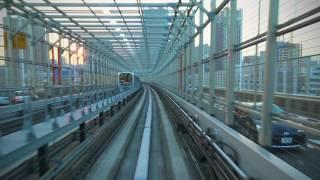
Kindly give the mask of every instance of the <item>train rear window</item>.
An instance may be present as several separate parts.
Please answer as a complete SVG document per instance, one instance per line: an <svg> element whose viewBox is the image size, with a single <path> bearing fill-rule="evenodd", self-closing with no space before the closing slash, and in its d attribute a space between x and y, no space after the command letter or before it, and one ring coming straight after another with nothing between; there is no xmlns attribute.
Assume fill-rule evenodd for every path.
<svg viewBox="0 0 320 180"><path fill-rule="evenodd" d="M119 75L120 82L125 83L133 82L132 81L132 75L128 73L123 73Z"/></svg>

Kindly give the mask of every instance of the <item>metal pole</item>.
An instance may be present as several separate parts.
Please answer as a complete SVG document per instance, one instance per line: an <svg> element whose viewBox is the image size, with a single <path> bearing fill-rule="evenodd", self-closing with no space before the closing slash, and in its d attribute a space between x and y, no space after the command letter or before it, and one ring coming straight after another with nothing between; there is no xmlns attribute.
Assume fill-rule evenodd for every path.
<svg viewBox="0 0 320 180"><path fill-rule="evenodd" d="M213 115L214 113L213 108L215 93L215 84L216 78L215 73L216 75L215 68L215 62L213 56L216 50L216 22L215 18L212 18L211 25L211 37L210 42L211 48L210 46L210 50L209 73L209 98L210 96L209 103L209 113ZM216 0L211 0L211 11L214 11L216 7Z"/></svg>
<svg viewBox="0 0 320 180"><path fill-rule="evenodd" d="M14 87L15 84L16 86L15 63L13 59L13 31L12 33L13 26L11 16L8 10L7 11L7 16L5 19L6 24L8 28L7 32L6 30L7 35L7 39L6 54L7 58L8 56L8 60L6 63L8 68L6 70L6 87L10 87L10 88Z"/></svg>
<svg viewBox="0 0 320 180"><path fill-rule="evenodd" d="M70 49L66 50L68 51L69 63L69 77L70 75L69 79L70 91L70 95L74 94L73 93L73 71L72 56L71 51ZM71 42L68 38L68 46L71 46L72 40Z"/></svg>
<svg viewBox="0 0 320 180"><path fill-rule="evenodd" d="M190 49L189 48L190 58L190 67L191 83L191 99L190 97L191 103L194 103L195 102L195 98L194 94L195 84L194 79L195 81L194 74L195 76L194 67L194 55L195 43L194 38L190 44L189 43ZM190 34L193 34L194 32L194 27L190 26L189 29L190 27ZM193 17L193 23L195 19Z"/></svg>
<svg viewBox="0 0 320 180"><path fill-rule="evenodd" d="M203 71L204 64L202 63L203 55L203 29L200 29L199 38L199 57L198 55L199 60L198 73L198 99L197 103L198 107L201 107L202 103L201 104L202 99L203 87L203 75L204 69ZM200 11L200 26L204 25L203 24L203 15L204 15L202 11ZM202 8L203 6L203 0L201 0L200 5Z"/></svg>
<svg viewBox="0 0 320 180"><path fill-rule="evenodd" d="M38 81L37 80L37 72L39 68L36 67L37 62L37 56L38 55L34 54L38 52L33 50L35 50L36 43L35 38L36 34L34 32L36 27L34 25L36 24L32 23L28 25L27 26L27 27L31 36L31 38L28 42L29 48L29 58L32 62L30 70L31 70L31 96L33 97L35 96L35 92L37 85ZM25 79L22 79L23 87L25 83L24 80ZM30 18L29 21L32 21Z"/></svg>
<svg viewBox="0 0 320 180"><path fill-rule="evenodd" d="M31 73L31 78L25 79L25 66L24 62L16 62L16 68L15 72L16 80L16 87L19 88L25 88L26 83L32 83L32 75ZM22 50L17 47L13 48L17 50L15 53L13 50L13 57L19 59L24 59L31 58L32 60L32 57L28 57L28 54L25 54ZM18 16L19 17L14 18L14 27L17 28L23 23L24 20L25 19ZM17 41L15 39L16 34L14 31L13 34L12 33L14 39L13 42ZM25 29L21 29L23 30L27 33L29 29L27 28ZM30 40L28 37L28 47L30 44ZM30 69L32 73L32 66L26 68ZM28 80L30 82L27 82ZM31 36L32 38L32 33ZM15 44L14 42L13 44ZM26 79L27 81L25 81Z"/></svg>
<svg viewBox="0 0 320 180"><path fill-rule="evenodd" d="M62 83L62 59L61 54L62 56L61 51L61 47L60 49L61 45L61 41L60 39L59 48L57 49L58 61L58 84L61 85Z"/></svg>
<svg viewBox="0 0 320 180"><path fill-rule="evenodd" d="M229 30L230 34L229 34L228 55L228 60L227 65L228 63L227 76L227 84L226 88L227 106L226 118L225 123L228 125L233 125L233 111L234 91L234 85L235 73L236 53L233 47L235 45L236 39L236 19L237 0L231 0L230 3L230 7L231 5L230 11L229 22L230 22L229 26Z"/></svg>
<svg viewBox="0 0 320 180"><path fill-rule="evenodd" d="M184 69L183 72L183 89L184 87L183 92L184 90L183 94L184 99L185 98L187 97L188 83L187 79L188 75L187 66L188 68L187 61L187 48L184 48L184 54L183 59L184 63L183 68Z"/></svg>
<svg viewBox="0 0 320 180"><path fill-rule="evenodd" d="M267 34L266 54L265 58L264 67L264 90L263 97L262 120L262 128L261 133L259 137L259 143L264 146L268 146L271 145L271 135L272 131L271 127L272 123L271 116L272 111L273 97L275 78L275 63L277 56L276 52L277 50L277 40L276 33L277 29L276 27L278 23L278 12L279 0L270 0L269 7L268 29Z"/></svg>
<svg viewBox="0 0 320 180"><path fill-rule="evenodd" d="M191 83L190 85L191 67L191 63L190 58L191 60L190 56L191 54L190 52L191 44L188 44L186 48L186 99L189 100L190 100L191 94L189 93L191 93L190 89ZM187 25L186 31L188 31L188 33L191 33L190 29Z"/></svg>
<svg viewBox="0 0 320 180"><path fill-rule="evenodd" d="M54 82L56 82L55 79L55 68L54 53L54 49L55 49L53 46L51 50L52 56L51 64L52 68L52 84L54 87L56 83Z"/></svg>

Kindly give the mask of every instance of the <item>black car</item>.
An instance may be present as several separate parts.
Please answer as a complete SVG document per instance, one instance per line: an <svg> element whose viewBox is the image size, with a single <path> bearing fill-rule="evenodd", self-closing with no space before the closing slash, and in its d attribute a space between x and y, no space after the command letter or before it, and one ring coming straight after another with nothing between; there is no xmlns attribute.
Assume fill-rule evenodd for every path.
<svg viewBox="0 0 320 180"><path fill-rule="evenodd" d="M303 130L290 127L280 122L273 121L272 124L272 148L296 148L306 143L306 136ZM261 127L261 120L257 119L253 119L248 112L245 112L239 109L235 109L234 114L235 123L234 124L234 128L242 134L247 137L253 141L258 143L258 132L260 131Z"/></svg>

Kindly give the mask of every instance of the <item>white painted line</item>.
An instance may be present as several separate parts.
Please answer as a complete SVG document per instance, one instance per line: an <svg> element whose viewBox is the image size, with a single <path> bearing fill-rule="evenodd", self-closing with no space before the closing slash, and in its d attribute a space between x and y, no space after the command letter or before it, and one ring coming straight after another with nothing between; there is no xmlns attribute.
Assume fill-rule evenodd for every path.
<svg viewBox="0 0 320 180"><path fill-rule="evenodd" d="M149 97L147 114L143 134L139 155L135 172L134 179L135 180L147 180L148 176L149 158L150 150L151 132L152 112L152 101L151 92L149 89Z"/></svg>
<svg viewBox="0 0 320 180"><path fill-rule="evenodd" d="M307 139L307 147L315 149L320 150L320 140L316 139Z"/></svg>
<svg viewBox="0 0 320 180"><path fill-rule="evenodd" d="M313 144L320 145L320 140L314 139L309 139L307 140L313 143Z"/></svg>

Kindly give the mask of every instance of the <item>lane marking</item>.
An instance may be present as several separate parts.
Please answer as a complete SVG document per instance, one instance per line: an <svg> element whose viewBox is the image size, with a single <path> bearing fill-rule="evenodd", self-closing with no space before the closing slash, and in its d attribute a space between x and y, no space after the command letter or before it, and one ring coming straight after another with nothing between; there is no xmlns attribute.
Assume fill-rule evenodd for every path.
<svg viewBox="0 0 320 180"><path fill-rule="evenodd" d="M320 150L320 140L316 139L307 139L307 147L310 148Z"/></svg>
<svg viewBox="0 0 320 180"><path fill-rule="evenodd" d="M138 159L134 177L134 180L147 180L148 176L150 148L151 134L152 111L152 101L151 92L149 89L149 97L147 114L144 128L142 140Z"/></svg>

